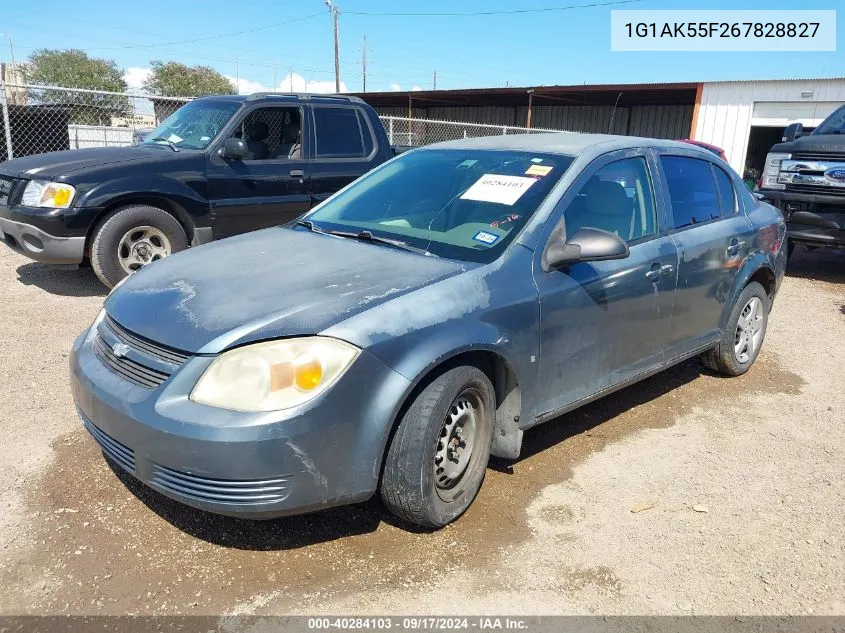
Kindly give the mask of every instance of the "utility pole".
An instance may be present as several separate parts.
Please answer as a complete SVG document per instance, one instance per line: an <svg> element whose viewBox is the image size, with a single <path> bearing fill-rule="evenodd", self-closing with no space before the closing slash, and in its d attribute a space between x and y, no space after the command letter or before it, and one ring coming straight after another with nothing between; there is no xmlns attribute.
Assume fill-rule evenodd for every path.
<svg viewBox="0 0 845 633"><path fill-rule="evenodd" d="M532 122L532 109L533 101L534 89L527 89L528 97L528 104L526 122L526 128L531 128Z"/></svg>
<svg viewBox="0 0 845 633"><path fill-rule="evenodd" d="M362 56L362 64L363 86L363 92L366 92L366 82L367 52L366 36L363 37Z"/></svg>
<svg viewBox="0 0 845 633"><path fill-rule="evenodd" d="M339 8L334 4L332 0L325 0L326 7L328 7L333 19L334 45L335 80L336 93L340 93L340 78L339 55L338 19L339 12Z"/></svg>
<svg viewBox="0 0 845 633"><path fill-rule="evenodd" d="M437 91L437 72L436 69L433 73L433 90Z"/></svg>
<svg viewBox="0 0 845 633"><path fill-rule="evenodd" d="M295 92L293 84L294 80L294 72L293 67L290 68L289 83L289 90L292 94Z"/></svg>

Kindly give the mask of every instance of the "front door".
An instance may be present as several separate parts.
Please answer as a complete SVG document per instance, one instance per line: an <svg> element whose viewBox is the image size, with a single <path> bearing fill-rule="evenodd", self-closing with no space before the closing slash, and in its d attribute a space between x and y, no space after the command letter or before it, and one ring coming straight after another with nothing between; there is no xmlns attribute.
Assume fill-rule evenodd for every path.
<svg viewBox="0 0 845 633"><path fill-rule="evenodd" d="M248 112L229 136L243 138L249 153L241 160L225 158L217 150L210 153L207 166L209 193L212 211L212 226L215 239L286 223L310 209L309 162L301 144L300 131L305 121L303 108L290 107L259 107Z"/></svg>
<svg viewBox="0 0 845 633"><path fill-rule="evenodd" d="M749 252L754 239L752 223L739 209L735 186L740 186L726 170L714 161L693 155L670 154L663 151L659 160L671 209L672 226L670 233L678 248L679 258L677 297L669 337L669 346L674 356L686 354L711 343L720 336L721 319L726 303L730 298L738 270Z"/></svg>
<svg viewBox="0 0 845 633"><path fill-rule="evenodd" d="M677 253L674 243L665 230L665 222L652 184L650 160L641 150L626 150L609 154L595 161L573 185L562 201L566 234L571 236L581 227L594 227L614 232L628 242L631 254L624 259L601 262L583 262L547 272L538 269L535 274L540 299L540 368L541 382L538 415L550 414L635 376L663 361L674 300Z"/></svg>

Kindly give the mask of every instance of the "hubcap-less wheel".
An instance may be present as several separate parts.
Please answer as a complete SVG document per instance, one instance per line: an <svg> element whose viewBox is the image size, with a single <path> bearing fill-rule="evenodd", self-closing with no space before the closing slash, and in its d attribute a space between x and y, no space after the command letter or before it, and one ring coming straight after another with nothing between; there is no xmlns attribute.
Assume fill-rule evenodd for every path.
<svg viewBox="0 0 845 633"><path fill-rule="evenodd" d="M734 350L737 361L744 364L754 357L762 342L764 321L764 309L762 301L757 297L752 297L744 307L737 322Z"/></svg>
<svg viewBox="0 0 845 633"><path fill-rule="evenodd" d="M118 246L118 260L123 270L130 274L148 264L171 254L171 244L165 234L157 228L150 226L140 226L127 231L120 240Z"/></svg>
<svg viewBox="0 0 845 633"><path fill-rule="evenodd" d="M462 490L461 482L473 456L473 451L481 426L478 422L478 416L482 414L482 403L480 395L475 389L465 389L453 402L447 414L439 435L433 464L436 490L441 499L449 502L459 495Z"/></svg>

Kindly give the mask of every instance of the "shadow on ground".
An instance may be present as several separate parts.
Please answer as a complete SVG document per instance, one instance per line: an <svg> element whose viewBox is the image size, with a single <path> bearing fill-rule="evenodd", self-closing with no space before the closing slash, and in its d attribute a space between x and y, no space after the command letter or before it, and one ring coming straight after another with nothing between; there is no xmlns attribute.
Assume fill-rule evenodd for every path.
<svg viewBox="0 0 845 633"><path fill-rule="evenodd" d="M105 296L108 291L97 278L92 269L85 267L69 270L56 268L36 262L32 262L17 267L18 279L22 284L36 286L49 293L62 296L78 297Z"/></svg>
<svg viewBox="0 0 845 633"><path fill-rule="evenodd" d="M795 250L787 265L786 275L791 277L823 281L831 283L845 283L845 249L825 248L810 250L799 244Z"/></svg>

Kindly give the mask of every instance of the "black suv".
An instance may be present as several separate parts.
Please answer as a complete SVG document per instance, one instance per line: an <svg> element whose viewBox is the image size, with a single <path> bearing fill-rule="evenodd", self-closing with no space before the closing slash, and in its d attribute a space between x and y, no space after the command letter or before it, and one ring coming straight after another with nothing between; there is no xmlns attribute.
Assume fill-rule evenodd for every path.
<svg viewBox="0 0 845 633"><path fill-rule="evenodd" d="M788 253L792 252L796 244L803 244L812 248L826 246L845 248L845 106L842 106L825 119L810 135L802 136L802 125L796 122L787 127L783 136L783 142L772 147L766 159L760 193L782 210L787 222Z"/></svg>
<svg viewBox="0 0 845 633"><path fill-rule="evenodd" d="M0 164L0 239L16 251L44 263L76 266L88 258L98 277L109 287L142 266L192 245L290 221L393 155L386 133L375 111L357 97L259 93L248 96L218 96L195 99L177 110L139 144L131 147L72 150L14 159Z"/></svg>

